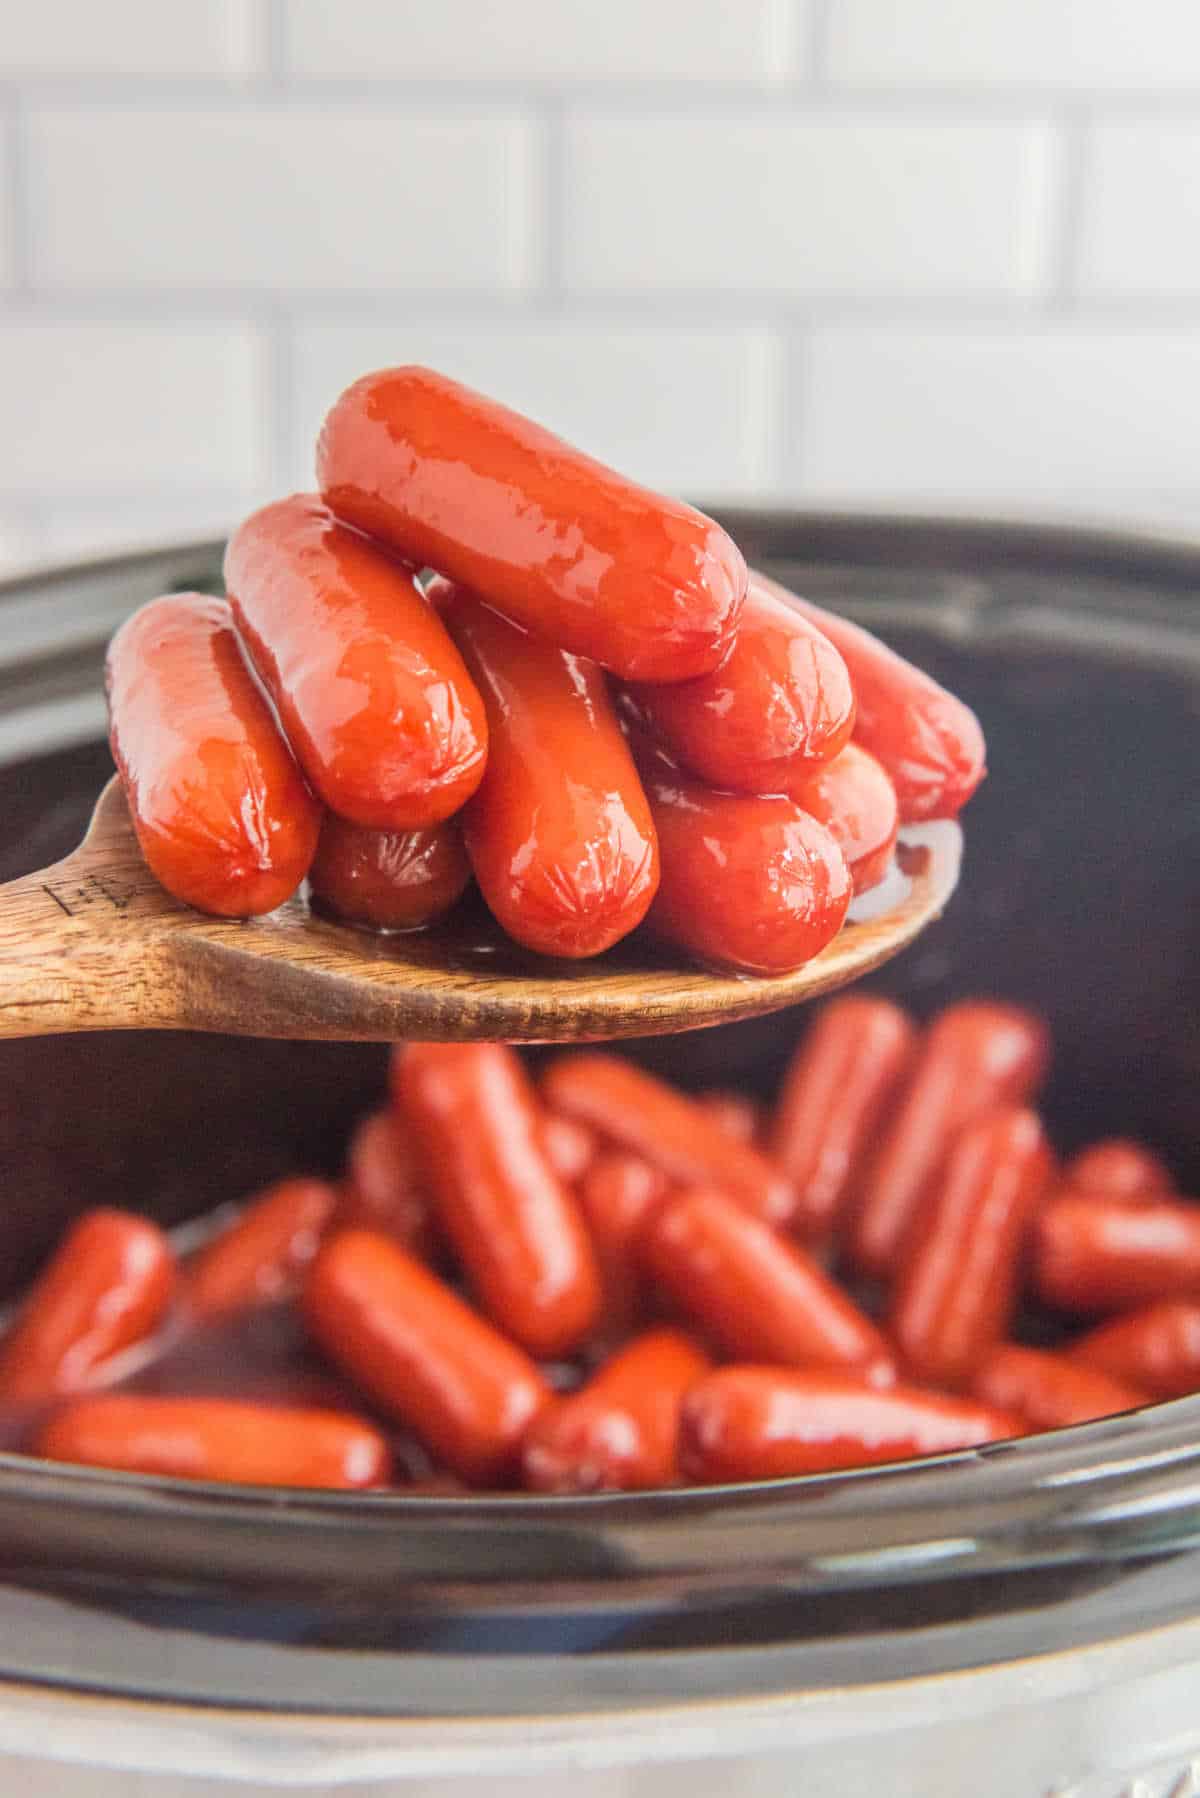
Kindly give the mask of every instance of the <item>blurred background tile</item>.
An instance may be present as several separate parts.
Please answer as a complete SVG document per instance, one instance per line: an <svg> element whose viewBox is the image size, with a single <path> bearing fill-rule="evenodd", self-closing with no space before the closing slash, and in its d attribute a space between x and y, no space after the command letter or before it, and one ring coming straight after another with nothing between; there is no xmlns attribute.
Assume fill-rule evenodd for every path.
<svg viewBox="0 0 1200 1798"><path fill-rule="evenodd" d="M0 564L224 527L262 496L310 482L316 426L341 384L372 364L425 359L497 394L647 481L697 498L1069 511L1190 523L1199 489L1190 421L1200 362L1200 14L1193 0L906 0L512 0L501 9L472 0L191 0L43 0L0 23L0 368L9 427L0 450Z"/></svg>

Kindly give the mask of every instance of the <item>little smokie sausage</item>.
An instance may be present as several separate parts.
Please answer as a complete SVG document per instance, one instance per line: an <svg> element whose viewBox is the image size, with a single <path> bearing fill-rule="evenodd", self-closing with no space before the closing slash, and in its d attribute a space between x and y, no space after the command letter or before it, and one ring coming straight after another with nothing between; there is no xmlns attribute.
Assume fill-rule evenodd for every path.
<svg viewBox="0 0 1200 1798"><path fill-rule="evenodd" d="M716 670L693 680L630 687L627 697L637 717L683 767L712 786L753 794L780 793L795 797L821 765L837 755L849 739L855 716L854 694L844 661L826 637L790 606L752 580L731 650Z"/></svg>
<svg viewBox="0 0 1200 1798"><path fill-rule="evenodd" d="M786 1222L794 1207L794 1196L787 1181L753 1145L736 1142L693 1099L618 1056L599 1050L563 1055L551 1062L542 1076L542 1092L549 1104L589 1125L599 1137L643 1159L674 1183L716 1185L750 1212L773 1223Z"/></svg>
<svg viewBox="0 0 1200 1798"><path fill-rule="evenodd" d="M532 1354L549 1358L573 1349L593 1326L601 1306L600 1273L576 1202L551 1169L540 1144L537 1102L522 1064L510 1048L497 1043L447 1044L414 1043L398 1051L393 1066L393 1091L419 1157L441 1227L452 1244L486 1313Z"/></svg>
<svg viewBox="0 0 1200 1798"><path fill-rule="evenodd" d="M455 821L408 831L373 831L326 812L309 878L312 896L341 919L377 929L402 931L422 927L452 907L470 882L471 871L459 827Z"/></svg>
<svg viewBox="0 0 1200 1798"><path fill-rule="evenodd" d="M421 1174L409 1135L390 1107L369 1114L357 1124L350 1140L335 1222L337 1227L354 1227L377 1230L392 1237L417 1255L428 1256L433 1250L436 1236L431 1199Z"/></svg>
<svg viewBox="0 0 1200 1798"><path fill-rule="evenodd" d="M321 1238L337 1207L338 1195L331 1183L308 1176L283 1180L253 1198L229 1226L197 1253L187 1272L185 1289L189 1309L195 1317L214 1317L250 1306L279 1301L293 1291L316 1253Z"/></svg>
<svg viewBox="0 0 1200 1798"><path fill-rule="evenodd" d="M659 890L647 918L657 936L712 965L755 974L782 974L803 965L828 944L841 927L854 889L844 857L829 831L791 799L780 796L757 797L717 791L686 775L635 733L635 753L658 835L660 856Z"/></svg>
<svg viewBox="0 0 1200 1798"><path fill-rule="evenodd" d="M1092 1313L1126 1310L1161 1298L1200 1296L1200 1204L1168 1197L1105 1198L1065 1189L1044 1208L1035 1231L1032 1260L1032 1286L1043 1302L1069 1311Z"/></svg>
<svg viewBox="0 0 1200 1798"><path fill-rule="evenodd" d="M881 763L896 788L902 822L954 817L971 797L986 773L986 746L978 719L965 704L861 627L795 596L756 574L754 579L791 600L840 652L849 672L858 704L853 737Z"/></svg>
<svg viewBox="0 0 1200 1798"><path fill-rule="evenodd" d="M342 524L312 495L298 494L253 513L232 536L225 557L225 579L239 632L307 778L330 810L354 823L380 830L408 830L437 824L456 812L479 784L487 758L487 727L482 702L441 622L414 584L411 572Z"/></svg>
<svg viewBox="0 0 1200 1798"><path fill-rule="evenodd" d="M677 1329L663 1328L643 1334L618 1352L580 1389L545 1408L530 1427L522 1453L523 1484L533 1491L565 1493L651 1489L670 1485L678 1481L677 1446L679 1414L684 1393L712 1367L708 1357L692 1339Z"/></svg>
<svg viewBox="0 0 1200 1798"><path fill-rule="evenodd" d="M617 1151L603 1151L597 1155L579 1184L578 1200L598 1262L604 1296L601 1321L602 1332L611 1339L628 1332L640 1307L642 1279L637 1252L638 1239L654 1206L668 1189L666 1176L640 1157Z"/></svg>
<svg viewBox="0 0 1200 1798"><path fill-rule="evenodd" d="M548 1111L539 1119L538 1136L543 1153L556 1176L566 1184L572 1186L582 1179L595 1158L598 1146L594 1134L579 1122L560 1113Z"/></svg>
<svg viewBox="0 0 1200 1798"><path fill-rule="evenodd" d="M651 813L599 667L534 638L468 596L458 593L443 603L443 613L485 700L490 740L488 771L463 816L467 851L487 905L510 936L539 953L569 957L597 955L629 933L643 918L659 882L659 856Z"/></svg>
<svg viewBox="0 0 1200 1798"><path fill-rule="evenodd" d="M825 1006L807 1031L787 1068L767 1138L766 1148L795 1191L795 1224L806 1236L821 1237L833 1227L891 1108L915 1050L916 1030L904 1012L886 1000L853 994Z"/></svg>
<svg viewBox="0 0 1200 1798"><path fill-rule="evenodd" d="M501 1481L515 1469L521 1440L532 1419L550 1397L550 1390L531 1361L414 1258L384 1236L349 1229L331 1237L317 1258L306 1289L305 1306L310 1327L326 1354L383 1407L411 1429L450 1470L475 1485Z"/></svg>
<svg viewBox="0 0 1200 1798"><path fill-rule="evenodd" d="M894 786L879 762L857 743L851 743L794 794L799 805L828 829L845 857L857 895L870 890L882 882L893 860L899 824L898 802Z"/></svg>
<svg viewBox="0 0 1200 1798"><path fill-rule="evenodd" d="M1066 1356L1010 1343L996 1345L981 1361L971 1381L972 1396L1001 1409L1019 1413L1033 1430L1046 1430L1061 1428L1135 1409L1150 1402L1146 1393L1085 1365L1072 1362Z"/></svg>
<svg viewBox="0 0 1200 1798"><path fill-rule="evenodd" d="M765 1109L761 1103L748 1095L722 1089L712 1089L697 1095L697 1104L732 1140L753 1146L760 1141L765 1131Z"/></svg>
<svg viewBox="0 0 1200 1798"><path fill-rule="evenodd" d="M10 1403L36 1403L84 1387L111 1356L150 1335L164 1317L176 1285L176 1263L166 1236L151 1221L114 1209L95 1209L76 1221L27 1295L0 1349L0 1399Z"/></svg>
<svg viewBox="0 0 1200 1798"><path fill-rule="evenodd" d="M418 566L429 566L479 592L509 617L545 639L632 679L679 680L706 673L719 663L731 642L749 580L741 554L721 527L688 506L638 487L515 412L434 371L412 366L383 370L360 379L340 397L326 419L318 446L318 479L325 499L337 515Z"/></svg>
<svg viewBox="0 0 1200 1798"><path fill-rule="evenodd" d="M35 1451L48 1459L92 1465L121 1471L198 1480L337 1489L361 1489L385 1485L391 1472L390 1453L382 1436L366 1420L336 1411L208 1398L114 1395L74 1401L52 1417L39 1434Z"/></svg>
<svg viewBox="0 0 1200 1798"><path fill-rule="evenodd" d="M242 655L226 602L187 592L158 599L140 609L117 631L107 651L106 672L111 744L142 852L153 874L174 897L220 916L247 917L271 911L292 895L306 875L316 847L320 813Z"/></svg>
<svg viewBox="0 0 1200 1798"><path fill-rule="evenodd" d="M781 1478L863 1466L973 1447L1025 1433L1019 1416L976 1402L905 1386L881 1391L849 1376L826 1371L798 1372L774 1367L733 1365L715 1371L692 1387L682 1403L680 1428L680 1459L685 1474L698 1482L711 1483Z"/></svg>
<svg viewBox="0 0 1200 1798"><path fill-rule="evenodd" d="M1107 1374L1110 1378L1137 1386L1156 1399L1169 1399L1200 1391L1200 1300L1166 1299L1123 1314L1075 1339L1067 1349L1072 1361Z"/></svg>
<svg viewBox="0 0 1200 1798"><path fill-rule="evenodd" d="M1142 1144L1122 1138L1112 1138L1099 1141L1084 1148L1066 1163L1062 1171L1063 1185L1099 1196L1129 1199L1169 1195L1174 1188L1171 1174L1161 1158Z"/></svg>
<svg viewBox="0 0 1200 1798"><path fill-rule="evenodd" d="M922 1198L959 1131L995 1105L1025 1103L1041 1081L1048 1059L1048 1035L1043 1022L1029 1013L1010 1006L972 1000L949 1007L936 1017L921 1045L906 1088L876 1154L864 1170L856 1216L852 1220L847 1247L852 1264L862 1273L884 1278L897 1272L903 1246Z"/></svg>
<svg viewBox="0 0 1200 1798"><path fill-rule="evenodd" d="M917 1381L952 1388L962 1388L987 1352L1006 1334L1016 1300L1022 1252L1033 1216L1051 1177L1053 1162L1040 1122L1033 1111L1005 1107L963 1130L921 1207L910 1234L889 1317L889 1328L907 1372Z"/></svg>
<svg viewBox="0 0 1200 1798"><path fill-rule="evenodd" d="M692 1189L667 1196L653 1212L640 1240L642 1263L655 1283L666 1289L684 1313L737 1357L792 1366L853 1367L862 1377L886 1384L894 1375L894 1362L881 1334L839 1286L810 1257L716 1190Z"/></svg>

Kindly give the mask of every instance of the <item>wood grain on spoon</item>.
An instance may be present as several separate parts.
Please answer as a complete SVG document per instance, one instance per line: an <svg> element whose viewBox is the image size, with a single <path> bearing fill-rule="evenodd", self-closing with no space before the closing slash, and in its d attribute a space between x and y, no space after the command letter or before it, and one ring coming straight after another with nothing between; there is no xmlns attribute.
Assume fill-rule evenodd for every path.
<svg viewBox="0 0 1200 1798"><path fill-rule="evenodd" d="M132 1028L207 1030L266 1037L334 1040L495 1039L523 1042L607 1039L668 1033L743 1019L811 1000L847 984L906 948L942 911L957 885L962 835L954 823L922 825L902 851L908 888L886 914L848 925L817 958L783 977L754 978L671 965L637 936L597 960L562 964L521 957L497 933L466 937L450 928L379 938L314 917L300 898L264 918L245 923L210 918L178 903L159 886L142 859L119 784L114 780L103 791L82 847L52 867L0 887L0 1037Z"/></svg>

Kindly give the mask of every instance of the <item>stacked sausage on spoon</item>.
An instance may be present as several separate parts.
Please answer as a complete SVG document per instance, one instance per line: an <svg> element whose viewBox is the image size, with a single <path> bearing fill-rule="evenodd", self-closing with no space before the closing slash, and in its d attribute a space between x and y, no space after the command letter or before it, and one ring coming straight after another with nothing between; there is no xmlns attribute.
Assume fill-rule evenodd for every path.
<svg viewBox="0 0 1200 1798"><path fill-rule="evenodd" d="M449 909L472 877L509 936L539 954L576 958L600 954L641 924L698 960L753 973L784 973L816 955L839 931L852 895L878 883L888 871L900 823L955 816L984 775L983 733L966 706L869 635L752 574L726 532L694 509L636 486L520 416L429 370L404 366L363 377L332 407L317 448L320 495L296 495L259 510L234 533L226 557L227 600L182 593L151 601L116 633L107 664L113 748L144 854L157 879L178 898L218 916L249 917L275 909L308 879L315 899L344 919L384 929L414 929Z"/></svg>

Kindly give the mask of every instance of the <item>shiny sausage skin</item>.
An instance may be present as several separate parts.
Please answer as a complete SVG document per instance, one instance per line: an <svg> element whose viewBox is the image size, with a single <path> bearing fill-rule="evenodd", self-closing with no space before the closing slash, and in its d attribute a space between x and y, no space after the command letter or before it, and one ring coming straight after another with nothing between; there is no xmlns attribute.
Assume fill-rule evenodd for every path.
<svg viewBox="0 0 1200 1798"><path fill-rule="evenodd" d="M255 512L234 532L225 555L225 579L240 634L308 780L331 811L354 823L377 830L403 831L436 825L457 811L480 783L487 757L487 727L482 702L441 622L414 585L412 572L336 521L316 497L299 493Z"/></svg>
<svg viewBox="0 0 1200 1798"><path fill-rule="evenodd" d="M652 815L599 668L526 633L461 592L443 605L443 613L486 704L490 740L489 763L482 784L463 815L466 847L486 904L510 936L535 952L571 958L598 954L628 934L643 918L659 882L659 856Z"/></svg>
<svg viewBox="0 0 1200 1798"><path fill-rule="evenodd" d="M1105 1198L1067 1190L1057 1194L1041 1213L1034 1236L1031 1273L1034 1290L1044 1303L1073 1312L1100 1313L1124 1310L1165 1298L1200 1296L1200 1203L1166 1197Z"/></svg>
<svg viewBox="0 0 1200 1798"><path fill-rule="evenodd" d="M854 1368L861 1377L888 1384L894 1376L894 1361L880 1332L833 1280L806 1254L716 1190L695 1188L667 1196L654 1210L640 1240L642 1263L651 1280L670 1294L682 1311L735 1357L784 1365Z"/></svg>
<svg viewBox="0 0 1200 1798"><path fill-rule="evenodd" d="M114 1209L96 1209L84 1215L73 1225L30 1290L0 1348L0 1398L9 1403L35 1403L85 1387L112 1356L149 1336L163 1319L176 1287L176 1263L166 1236L151 1221Z"/></svg>
<svg viewBox="0 0 1200 1798"><path fill-rule="evenodd" d="M538 1138L543 1153L554 1174L567 1185L574 1186L583 1178L596 1156L598 1147L594 1134L579 1122L560 1113L549 1111L539 1119Z"/></svg>
<svg viewBox="0 0 1200 1798"><path fill-rule="evenodd" d="M616 1338L629 1330L640 1309L642 1279L637 1250L638 1239L654 1206L669 1189L664 1174L639 1156L611 1150L599 1152L578 1186L578 1199L599 1265L604 1296L601 1326L607 1336Z"/></svg>
<svg viewBox="0 0 1200 1798"><path fill-rule="evenodd" d="M794 1224L804 1234L820 1239L836 1224L914 1057L917 1031L904 1013L886 1000L855 994L826 1004L807 1031L787 1068L767 1138L767 1151L794 1188L796 1203Z"/></svg>
<svg viewBox="0 0 1200 1798"><path fill-rule="evenodd" d="M1066 1163L1062 1171L1063 1184L1098 1196L1131 1199L1147 1196L1166 1196L1173 1191L1173 1181L1169 1170L1157 1154L1137 1142L1120 1138L1110 1138L1088 1145Z"/></svg>
<svg viewBox="0 0 1200 1798"><path fill-rule="evenodd" d="M794 1207L794 1196L788 1182L754 1146L733 1141L696 1101L619 1056L598 1050L569 1053L553 1059L542 1075L542 1092L549 1104L589 1125L600 1138L643 1159L675 1184L716 1185L749 1212L774 1224L786 1222Z"/></svg>
<svg viewBox="0 0 1200 1798"><path fill-rule="evenodd" d="M968 1001L947 1008L934 1019L919 1049L909 1082L875 1156L864 1170L857 1213L852 1222L846 1247L852 1264L862 1273L886 1279L898 1270L904 1243L922 1198L959 1131L989 1109L1002 1104L1023 1104L1030 1098L1044 1074L1049 1054L1048 1032L1042 1021L1024 1010L991 1002Z"/></svg>
<svg viewBox="0 0 1200 1798"><path fill-rule="evenodd" d="M632 679L678 681L706 673L718 664L731 643L749 580L742 556L721 527L688 506L638 487L514 412L437 373L418 367L398 367L367 375L342 394L325 421L317 451L318 480L333 512L419 567L428 566L478 592L513 620L549 641Z"/></svg>
<svg viewBox="0 0 1200 1798"><path fill-rule="evenodd" d="M1200 1389L1200 1300L1166 1299L1120 1315L1075 1339L1068 1350L1072 1362L1102 1372L1114 1380L1141 1388L1155 1399L1183 1397Z"/></svg>
<svg viewBox="0 0 1200 1798"><path fill-rule="evenodd" d="M608 1360L582 1388L548 1406L531 1425L522 1452L523 1484L532 1491L559 1493L646 1490L678 1482L677 1446L680 1405L687 1390L712 1367L709 1358L689 1336L671 1327L645 1332Z"/></svg>
<svg viewBox="0 0 1200 1798"><path fill-rule="evenodd" d="M987 1404L1020 1414L1033 1430L1048 1430L1069 1426L1139 1408L1150 1402L1146 1393L1059 1354L1003 1342L994 1347L979 1364L970 1385L971 1395Z"/></svg>
<svg viewBox="0 0 1200 1798"><path fill-rule="evenodd" d="M135 613L113 636L106 661L110 740L142 852L154 876L173 896L207 913L246 918L273 910L293 894L306 876L316 847L321 814L241 654L229 606L221 600L187 592L155 600Z"/></svg>
<svg viewBox="0 0 1200 1798"><path fill-rule="evenodd" d="M795 797L822 765L837 755L849 740L855 717L854 694L844 661L830 642L792 607L751 581L731 650L717 669L694 680L630 687L627 696L636 717L683 768L711 786L752 794L783 794Z"/></svg>
<svg viewBox="0 0 1200 1798"><path fill-rule="evenodd" d="M365 1116L355 1128L350 1141L334 1226L376 1230L394 1239L415 1254L427 1258L434 1250L436 1235L431 1198L421 1176L410 1138L394 1112L388 1107Z"/></svg>
<svg viewBox="0 0 1200 1798"><path fill-rule="evenodd" d="M386 1485L391 1471L391 1456L382 1435L364 1419L336 1411L204 1398L120 1395L75 1400L50 1419L37 1437L36 1452L49 1459L98 1466L120 1471L198 1480L316 1488L359 1489Z"/></svg>
<svg viewBox="0 0 1200 1798"><path fill-rule="evenodd" d="M329 1182L307 1176L283 1180L252 1198L234 1221L196 1254L185 1275L185 1295L190 1313L197 1318L211 1318L248 1307L280 1301L295 1290L338 1206L338 1192Z"/></svg>
<svg viewBox="0 0 1200 1798"><path fill-rule="evenodd" d="M970 798L986 774L986 746L978 719L966 705L863 628L806 601L756 574L753 579L792 602L833 644L845 660L858 702L853 738L882 764L896 788L902 823L956 816Z"/></svg>
<svg viewBox="0 0 1200 1798"><path fill-rule="evenodd" d="M1016 1301L1022 1253L1033 1217L1052 1176L1053 1160L1037 1115L1029 1110L1004 1107L969 1126L960 1134L915 1220L890 1308L889 1327L907 1374L919 1383L962 1389L975 1369L1007 1331Z"/></svg>
<svg viewBox="0 0 1200 1798"><path fill-rule="evenodd" d="M523 1432L551 1394L532 1362L412 1256L384 1236L350 1229L332 1236L317 1257L304 1296L309 1327L327 1355L383 1407L418 1434L438 1460L471 1484L498 1483L514 1471Z"/></svg>
<svg viewBox="0 0 1200 1798"><path fill-rule="evenodd" d="M781 796L756 797L716 791L682 773L638 735L634 738L636 757L660 843L660 888L646 920L656 935L708 964L754 974L783 974L808 962L837 935L852 896L852 882L845 860L831 834L792 800Z"/></svg>
<svg viewBox="0 0 1200 1798"><path fill-rule="evenodd" d="M680 1426L680 1458L684 1473L701 1483L741 1482L827 1472L968 1448L1024 1434L1022 1421L1013 1414L973 1401L903 1386L880 1391L851 1376L829 1372L799 1372L766 1366L736 1365L719 1369L694 1385L683 1401Z"/></svg>
<svg viewBox="0 0 1200 1798"><path fill-rule="evenodd" d="M496 1043L445 1044L413 1043L398 1052L393 1064L393 1091L432 1196L438 1221L455 1251L485 1312L530 1354L548 1358L568 1352L588 1334L602 1307L600 1274L580 1210L548 1164L539 1139L539 1112L526 1072L512 1048Z"/></svg>
<svg viewBox="0 0 1200 1798"><path fill-rule="evenodd" d="M900 815L895 788L880 763L857 743L851 743L793 795L802 808L828 829L847 861L856 895L870 890L884 880L894 857Z"/></svg>
<svg viewBox="0 0 1200 1798"><path fill-rule="evenodd" d="M732 1140L753 1146L759 1143L765 1133L765 1108L760 1102L746 1094L724 1089L712 1089L697 1095L696 1103Z"/></svg>
<svg viewBox="0 0 1200 1798"><path fill-rule="evenodd" d="M411 831L375 831L326 813L308 880L313 898L343 920L376 929L402 931L420 928L451 908L471 881L471 870L458 824L452 821Z"/></svg>

